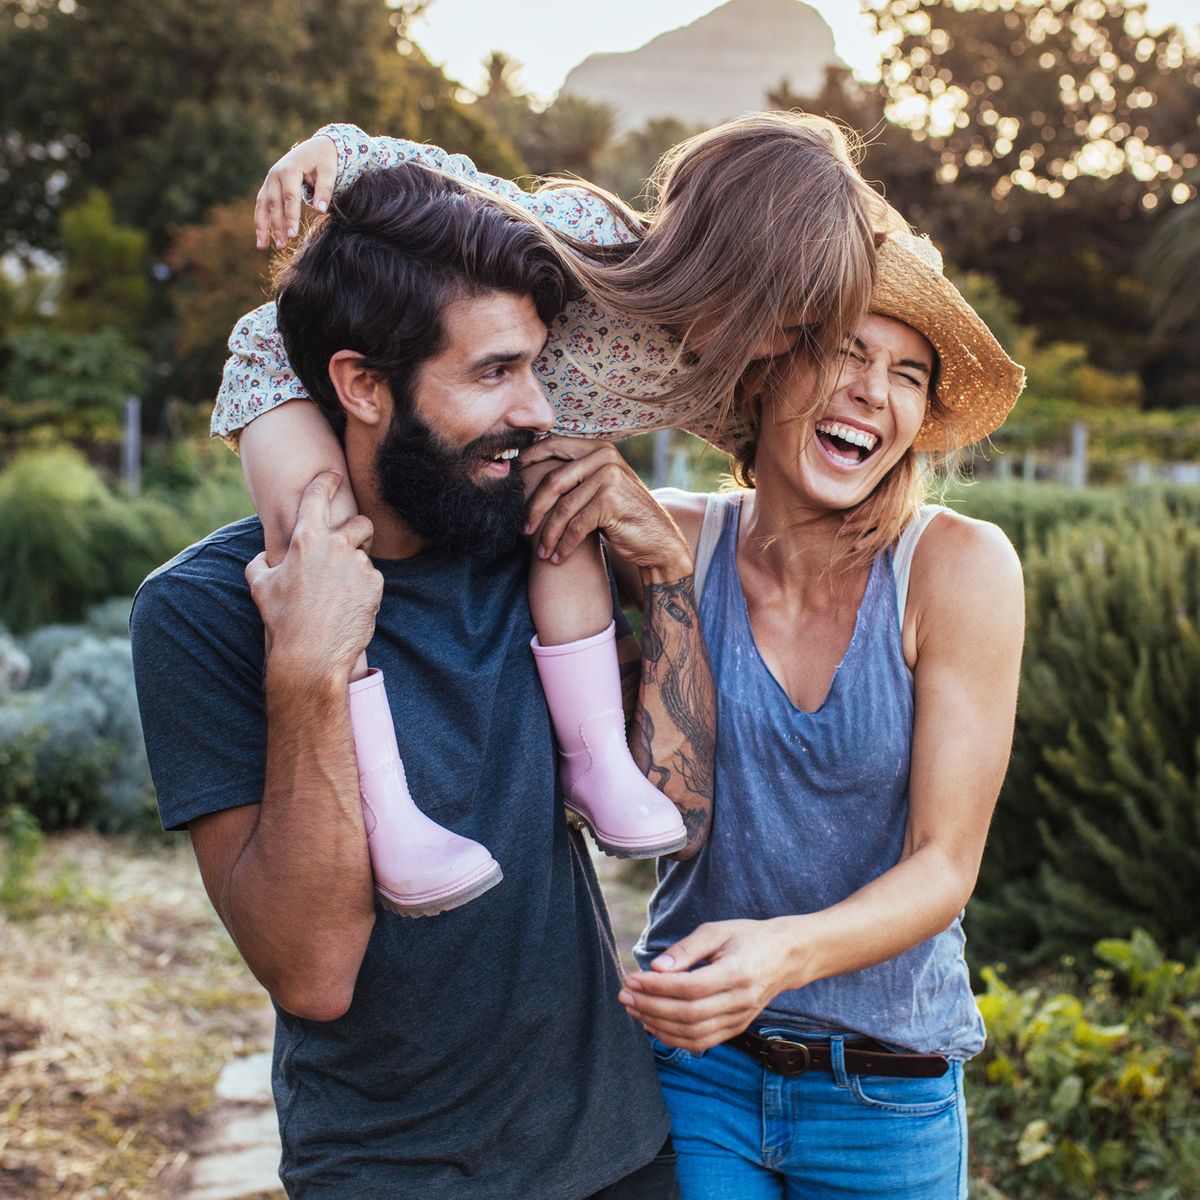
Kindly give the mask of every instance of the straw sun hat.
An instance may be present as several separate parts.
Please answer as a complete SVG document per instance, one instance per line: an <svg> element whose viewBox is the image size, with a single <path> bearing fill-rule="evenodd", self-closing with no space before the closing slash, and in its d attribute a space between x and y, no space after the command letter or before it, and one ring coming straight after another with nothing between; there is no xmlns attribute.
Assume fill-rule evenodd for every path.
<svg viewBox="0 0 1200 1200"><path fill-rule="evenodd" d="M941 412L936 418L928 412L913 444L917 451L950 451L976 442L999 427L1013 407L1024 385L1025 370L1010 359L976 312L944 274L941 255L929 239L896 229L883 238L877 253L877 278L870 311L901 321L926 337L938 355L936 393ZM749 424L735 420L719 429L712 421L685 426L731 454L753 436Z"/></svg>

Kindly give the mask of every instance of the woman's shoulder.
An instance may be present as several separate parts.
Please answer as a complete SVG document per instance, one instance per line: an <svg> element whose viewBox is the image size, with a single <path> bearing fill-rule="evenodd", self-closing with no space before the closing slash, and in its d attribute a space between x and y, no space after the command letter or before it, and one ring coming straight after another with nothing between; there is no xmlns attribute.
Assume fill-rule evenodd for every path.
<svg viewBox="0 0 1200 1200"><path fill-rule="evenodd" d="M928 611L937 611L967 603L1000 604L1019 599L1023 590L1021 565L1011 541L999 526L943 508L934 514L921 536L913 555L909 595Z"/></svg>

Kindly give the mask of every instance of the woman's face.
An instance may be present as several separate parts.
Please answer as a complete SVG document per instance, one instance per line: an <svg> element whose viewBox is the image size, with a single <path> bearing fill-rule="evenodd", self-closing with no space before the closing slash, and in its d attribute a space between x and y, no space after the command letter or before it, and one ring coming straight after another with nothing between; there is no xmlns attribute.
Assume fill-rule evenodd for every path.
<svg viewBox="0 0 1200 1200"><path fill-rule="evenodd" d="M761 463L764 453L777 459L779 470L814 507L838 510L853 507L866 499L913 444L925 416L936 353L925 337L900 321L871 313L845 348L837 384L823 411L811 422L788 421L789 396L811 385L811 372L799 368L790 387L776 400L767 400L758 458Z"/></svg>

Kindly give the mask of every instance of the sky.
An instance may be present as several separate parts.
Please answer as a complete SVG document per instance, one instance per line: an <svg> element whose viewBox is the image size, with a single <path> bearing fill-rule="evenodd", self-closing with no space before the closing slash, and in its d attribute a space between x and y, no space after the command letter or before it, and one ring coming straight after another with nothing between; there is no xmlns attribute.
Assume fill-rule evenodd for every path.
<svg viewBox="0 0 1200 1200"><path fill-rule="evenodd" d="M553 4L546 0L434 0L426 15L412 25L412 35L434 62L445 66L448 74L470 88L481 85L483 60L491 50L501 50L524 64L519 80L528 91L547 101L554 96L568 71L590 53L634 50L664 31L683 26L719 6L722 0L606 0L602 2ZM839 55L863 79L878 78L878 61L868 19L860 15L856 0L807 0L831 26ZM1152 25L1183 24L1198 27L1196 0L1149 0L1146 9Z"/></svg>

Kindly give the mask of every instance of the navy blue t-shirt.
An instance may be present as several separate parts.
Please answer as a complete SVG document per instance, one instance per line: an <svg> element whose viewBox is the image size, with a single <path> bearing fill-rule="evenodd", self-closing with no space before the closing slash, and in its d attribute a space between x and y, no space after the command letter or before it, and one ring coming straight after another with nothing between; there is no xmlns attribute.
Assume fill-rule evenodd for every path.
<svg viewBox="0 0 1200 1200"><path fill-rule="evenodd" d="M324 1024L277 1011L273 1082L283 1148L281 1176L291 1195L308 1198L389 1197L568 1200L589 1195L650 1161L666 1138L667 1121L645 1037L616 1002L620 973L603 901L582 840L566 826L557 789L552 731L529 647L532 626L526 594L526 548L498 561L428 555L377 563L386 585L368 660L383 670L413 798L432 819L487 846L504 871L502 883L465 907L427 919L401 918L380 907L348 1013ZM216 532L150 576L138 593L131 622L139 703L163 825L174 830L209 812L261 802L264 778L263 629L243 576L244 565L264 547L261 525L251 518Z"/></svg>

